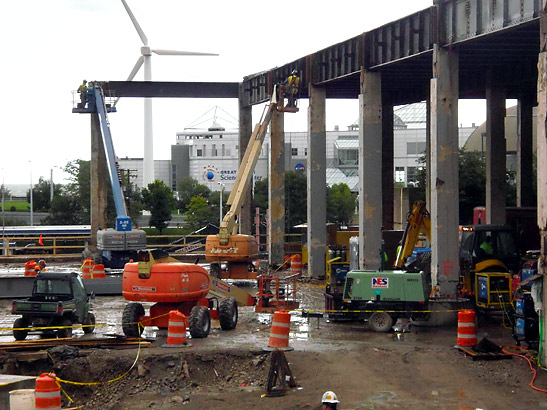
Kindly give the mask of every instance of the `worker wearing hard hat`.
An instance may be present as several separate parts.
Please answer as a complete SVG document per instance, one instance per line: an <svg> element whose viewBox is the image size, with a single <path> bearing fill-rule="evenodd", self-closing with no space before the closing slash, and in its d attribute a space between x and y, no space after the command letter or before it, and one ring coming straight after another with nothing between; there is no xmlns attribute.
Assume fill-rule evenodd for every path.
<svg viewBox="0 0 547 410"><path fill-rule="evenodd" d="M80 94L80 98L81 102L78 104L78 108L85 108L87 97L87 81L84 79L82 83L78 88L77 92Z"/></svg>
<svg viewBox="0 0 547 410"><path fill-rule="evenodd" d="M288 97L287 95L288 100L287 107L296 107L296 99L299 92L300 82L300 78L297 70L293 70L291 74L284 83L288 89Z"/></svg>
<svg viewBox="0 0 547 410"><path fill-rule="evenodd" d="M333 409L337 409L337 408L339 401L335 393L331 391L328 391L323 394L322 399L322 409L325 410Z"/></svg>

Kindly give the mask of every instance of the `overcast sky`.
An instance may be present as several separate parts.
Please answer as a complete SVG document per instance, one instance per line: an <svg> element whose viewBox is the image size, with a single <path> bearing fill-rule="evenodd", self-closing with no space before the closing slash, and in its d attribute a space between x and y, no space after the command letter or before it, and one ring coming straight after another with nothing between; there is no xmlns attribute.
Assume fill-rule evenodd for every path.
<svg viewBox="0 0 547 410"><path fill-rule="evenodd" d="M64 182L60 168L73 159L90 159L90 115L72 113L72 93L83 80L125 80L140 55L141 41L120 0L2 0L0 4L0 32L2 43L0 70L2 85L0 136L2 143L0 154L0 175L6 183L30 183L31 176L35 184L41 175L48 180L53 167L54 183ZM203 0L194 2L179 0L126 0L153 48L219 53L220 57L160 56L152 54L152 79L159 81L241 81L244 76L281 65L432 5L432 0L370 0L327 2L309 1L275 2L243 0ZM154 159L170 159L170 145L175 144L175 135L217 104L237 118L237 100L187 99L153 99ZM109 115L116 153L120 157L143 157L143 100L126 98L119 101L117 113ZM358 118L357 101L329 101L327 105L327 129L332 130L336 124L343 130ZM461 111L459 121L465 125L484 122L485 116L484 103L480 101ZM305 131L307 121L305 109L286 118L286 131ZM142 68L135 80L143 80Z"/></svg>

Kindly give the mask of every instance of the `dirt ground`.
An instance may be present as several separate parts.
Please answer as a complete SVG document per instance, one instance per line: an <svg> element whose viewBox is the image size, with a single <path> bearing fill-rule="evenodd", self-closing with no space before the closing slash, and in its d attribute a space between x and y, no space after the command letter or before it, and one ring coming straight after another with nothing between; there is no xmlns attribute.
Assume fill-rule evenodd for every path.
<svg viewBox="0 0 547 410"><path fill-rule="evenodd" d="M530 409L547 408L547 394L532 390L529 385L532 375L527 363L519 358L506 360L472 361L454 348L457 328L412 327L408 333L372 333L364 323L343 323L313 318L308 320L294 313L291 323L290 344L295 350L285 353L298 386L282 397L263 397L269 366L269 355L261 350L268 344L271 315L256 315L251 308L241 308L238 327L232 331L221 331L218 322L213 321L213 328L208 338L189 340L192 346L183 348L164 348L165 332L154 332L158 337L151 347L140 349L84 349L60 347L49 350L53 360L9 365L9 355L0 356L4 372L34 375L53 370L62 379L79 382L108 381L118 377L129 369L138 357L134 368L121 380L92 387L62 384L68 395L83 409L210 409L320 409L321 394L327 390L335 391L341 402L339 409ZM503 346L514 345L510 330L495 319L479 322L479 339L485 336ZM96 312L98 321L116 327L112 312L122 306L121 298L98 298ZM301 286L302 308L320 308L322 299L320 285L311 283ZM541 369L534 384L547 390L547 374Z"/></svg>

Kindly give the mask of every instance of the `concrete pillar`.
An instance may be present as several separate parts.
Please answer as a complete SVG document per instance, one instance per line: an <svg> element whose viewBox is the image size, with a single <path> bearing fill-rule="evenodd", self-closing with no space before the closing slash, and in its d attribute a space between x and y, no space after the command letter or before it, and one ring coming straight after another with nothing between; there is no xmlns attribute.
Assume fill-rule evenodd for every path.
<svg viewBox="0 0 547 410"><path fill-rule="evenodd" d="M425 195L426 205L429 210L431 202L431 91L429 87L427 91L426 110L426 145L425 156L426 178L425 182L426 184L425 191Z"/></svg>
<svg viewBox="0 0 547 410"><path fill-rule="evenodd" d="M96 246L97 244L97 230L107 228L107 187L110 182L110 178L107 171L106 157L103 143L99 117L97 113L91 113L91 153L90 172L91 176L90 197L91 238L89 248L93 255L97 257L98 253Z"/></svg>
<svg viewBox="0 0 547 410"><path fill-rule="evenodd" d="M535 105L535 96L523 95L518 102L518 110L517 114L518 124L517 157L517 167L516 171L517 187L517 207L525 207L534 206L532 187L535 182L532 180L533 174L533 105Z"/></svg>
<svg viewBox="0 0 547 410"><path fill-rule="evenodd" d="M238 143L239 149L239 163L241 163L252 132L252 106L248 105L244 105L243 91L241 83L240 87L239 106L239 139ZM239 218L239 233L250 235L252 231L253 210L252 209L252 195L254 184L254 180L252 185L244 199Z"/></svg>
<svg viewBox="0 0 547 410"><path fill-rule="evenodd" d="M453 50L449 51L435 46L433 60L433 76L431 83L431 199L430 210L431 214L432 248L432 282L434 295L449 298L454 298L457 290L459 271L458 242L458 215L459 209L458 198L459 194L458 173L458 123L457 119L458 109L458 54Z"/></svg>
<svg viewBox="0 0 547 410"><path fill-rule="evenodd" d="M505 116L505 93L503 89L496 85L491 71L488 76L486 91L487 108L486 131L486 216L487 224L505 224L506 220L506 207L505 186L506 164Z"/></svg>
<svg viewBox="0 0 547 410"><path fill-rule="evenodd" d="M326 90L309 84L308 132L307 144L308 148L307 169L307 212L308 228L307 233L308 255L308 274L313 277L323 277L326 273L326 174L326 125L325 121L326 103Z"/></svg>
<svg viewBox="0 0 547 410"><path fill-rule="evenodd" d="M382 108L381 85L381 74L377 72L369 72L362 69L361 74L361 93L359 97L359 219L360 238L359 243L359 269L380 269L380 260L382 217L382 176L380 170L382 170Z"/></svg>
<svg viewBox="0 0 547 410"><path fill-rule="evenodd" d="M394 230L394 221L393 217L394 213L394 142L393 105L384 104L382 108L382 133L383 135L382 142L382 224L383 230Z"/></svg>
<svg viewBox="0 0 547 410"><path fill-rule="evenodd" d="M542 4L540 38L540 52L538 58L538 73L537 96L538 107L537 112L537 197L538 223L541 239L541 250L538 262L538 272L543 278L543 302L547 301L547 287L545 281L547 273L547 0L542 0ZM540 362L544 367L547 362L547 340L543 331L542 339L539 342L543 348ZM544 308L539 320L542 320L543 329L547 329L547 315Z"/></svg>
<svg viewBox="0 0 547 410"><path fill-rule="evenodd" d="M268 245L269 261L270 264L282 264L284 260L284 244L285 222L285 185L284 181L285 163L284 124L284 118L282 112L274 111L272 115L270 126L270 133L271 137L269 171L269 241Z"/></svg>

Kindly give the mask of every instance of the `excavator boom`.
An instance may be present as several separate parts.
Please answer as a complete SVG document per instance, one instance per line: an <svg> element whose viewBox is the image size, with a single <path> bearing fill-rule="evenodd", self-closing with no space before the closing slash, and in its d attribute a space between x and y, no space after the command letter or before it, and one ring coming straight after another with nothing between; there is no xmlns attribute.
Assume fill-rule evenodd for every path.
<svg viewBox="0 0 547 410"><path fill-rule="evenodd" d="M420 232L424 230L427 238L431 241L431 222L429 213L427 210L425 201L418 201L414 203L412 211L407 215L407 223L401 242L401 246L399 247L395 264L395 268L402 268L407 259L412 253L417 243Z"/></svg>

